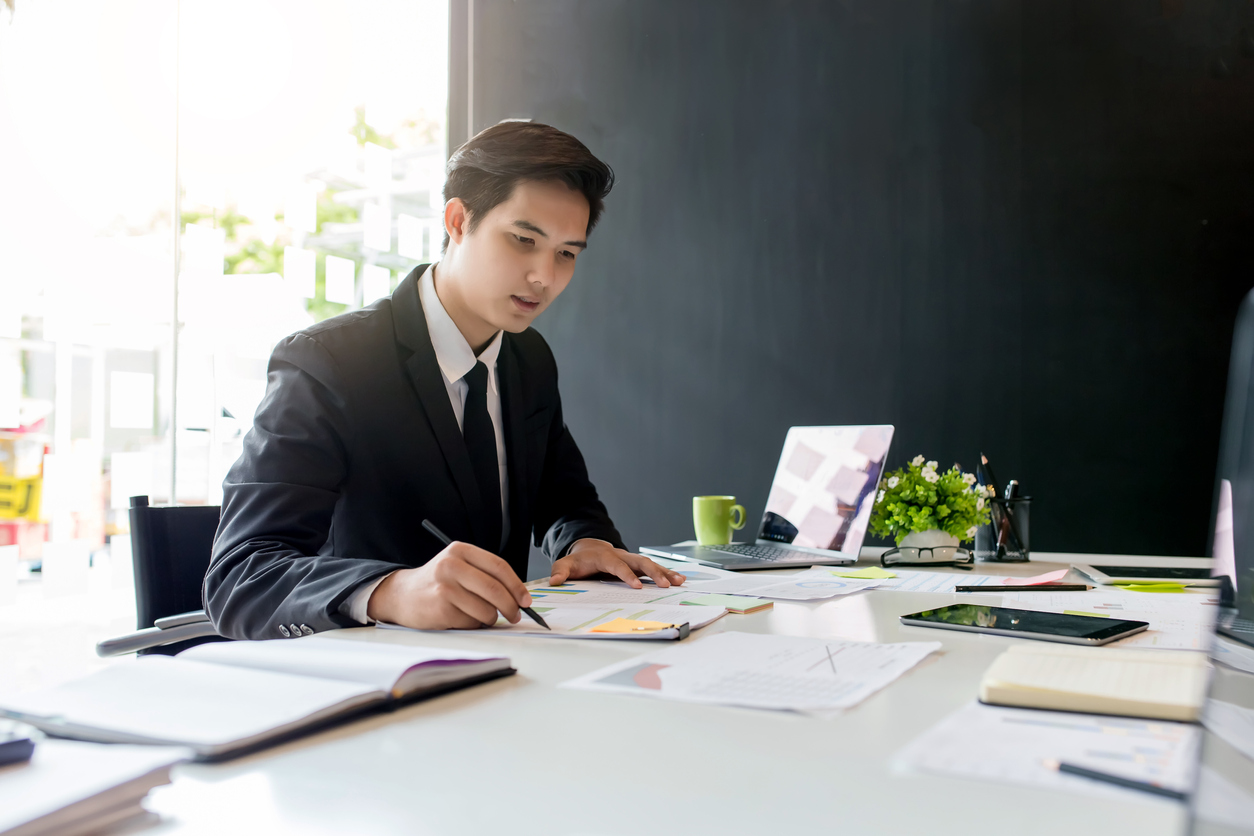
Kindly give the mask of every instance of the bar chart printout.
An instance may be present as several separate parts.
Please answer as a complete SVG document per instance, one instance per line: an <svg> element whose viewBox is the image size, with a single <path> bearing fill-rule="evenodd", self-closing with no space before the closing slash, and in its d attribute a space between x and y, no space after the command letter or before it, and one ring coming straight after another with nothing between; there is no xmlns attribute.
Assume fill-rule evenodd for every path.
<svg viewBox="0 0 1254 836"><path fill-rule="evenodd" d="M1104 773L1187 793L1194 785L1201 736L1199 726L1185 723L991 706L972 703L942 721L902 750L894 760L899 768L981 780L1032 786L1147 803L1171 804L1175 802L1135 790L1062 773L1046 764L1050 761L1062 762Z"/></svg>
<svg viewBox="0 0 1254 836"><path fill-rule="evenodd" d="M566 687L692 702L802 711L824 711L851 707L883 688L940 647L939 641L889 644L725 632L620 662L562 684Z"/></svg>

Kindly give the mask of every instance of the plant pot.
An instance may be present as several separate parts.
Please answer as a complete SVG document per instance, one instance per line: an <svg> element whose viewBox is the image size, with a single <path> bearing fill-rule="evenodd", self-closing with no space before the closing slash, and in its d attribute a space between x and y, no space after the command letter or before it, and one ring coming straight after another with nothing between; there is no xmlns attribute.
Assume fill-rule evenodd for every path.
<svg viewBox="0 0 1254 836"><path fill-rule="evenodd" d="M937 529L931 529L923 532L912 532L904 537L898 547L917 548L932 548L946 546L958 547L960 542L958 537Z"/></svg>

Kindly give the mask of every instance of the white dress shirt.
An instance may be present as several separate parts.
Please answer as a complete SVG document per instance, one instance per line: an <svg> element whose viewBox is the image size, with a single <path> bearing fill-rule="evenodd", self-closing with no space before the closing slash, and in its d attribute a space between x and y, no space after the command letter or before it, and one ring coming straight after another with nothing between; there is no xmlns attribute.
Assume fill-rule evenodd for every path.
<svg viewBox="0 0 1254 836"><path fill-rule="evenodd" d="M430 338L458 426L462 428L469 383L462 378L481 360L488 369L488 379L486 395L487 407L494 429L499 470L502 511L502 544L507 541L509 530L507 466L501 400L497 376L497 363L504 333L499 331L486 348L477 356L448 313L437 295L434 280L435 264L421 276L418 289ZM361 586L340 606L340 611L362 624L373 623L367 614L370 595L388 575Z"/></svg>

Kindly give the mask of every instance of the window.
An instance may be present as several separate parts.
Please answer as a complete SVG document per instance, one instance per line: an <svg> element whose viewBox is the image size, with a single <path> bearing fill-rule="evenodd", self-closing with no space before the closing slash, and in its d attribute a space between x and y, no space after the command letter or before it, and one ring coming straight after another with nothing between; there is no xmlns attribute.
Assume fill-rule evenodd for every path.
<svg viewBox="0 0 1254 836"><path fill-rule="evenodd" d="M0 611L38 619L67 614L73 601L116 599L130 606L127 497L147 493L154 503L218 504L223 476L238 455L265 387L266 362L274 343L294 330L385 296L412 267L438 253L446 140L448 7L444 0L121 0L111 3L60 0L0 7L0 240ZM131 627L112 610L95 625L105 635Z"/></svg>

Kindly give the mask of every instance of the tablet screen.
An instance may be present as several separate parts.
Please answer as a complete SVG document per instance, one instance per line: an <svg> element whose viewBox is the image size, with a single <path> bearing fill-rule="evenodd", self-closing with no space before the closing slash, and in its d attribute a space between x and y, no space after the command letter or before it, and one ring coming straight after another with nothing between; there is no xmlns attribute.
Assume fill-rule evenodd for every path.
<svg viewBox="0 0 1254 836"><path fill-rule="evenodd" d="M903 620L925 623L943 623L982 628L1090 639L1100 639L1126 632L1139 626L1145 622L1100 617L1050 613L998 607L971 605L951 605L945 607L902 616Z"/></svg>
<svg viewBox="0 0 1254 836"><path fill-rule="evenodd" d="M1093 566L1094 569L1112 578L1164 578L1184 580L1194 580L1209 579L1211 575L1211 568L1168 568L1113 566Z"/></svg>

